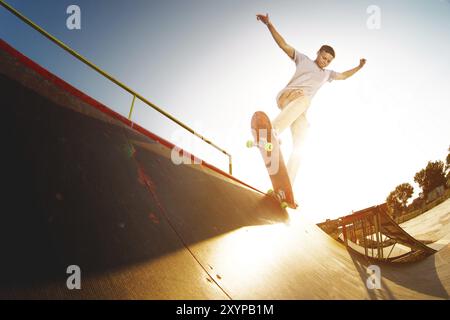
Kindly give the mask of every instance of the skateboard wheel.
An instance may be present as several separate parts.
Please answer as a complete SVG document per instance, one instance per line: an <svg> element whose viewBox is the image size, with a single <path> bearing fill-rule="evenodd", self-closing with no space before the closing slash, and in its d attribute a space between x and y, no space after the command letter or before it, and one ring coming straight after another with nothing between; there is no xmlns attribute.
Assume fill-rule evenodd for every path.
<svg viewBox="0 0 450 320"><path fill-rule="evenodd" d="M274 190L272 189L268 189L267 193L268 195L272 195L274 192Z"/></svg>
<svg viewBox="0 0 450 320"><path fill-rule="evenodd" d="M272 151L273 149L273 144L271 143L267 143L264 145L264 149L267 151Z"/></svg>
<svg viewBox="0 0 450 320"><path fill-rule="evenodd" d="M282 209L286 209L288 206L288 204L287 203L283 201L282 203L281 201L281 207Z"/></svg>
<svg viewBox="0 0 450 320"><path fill-rule="evenodd" d="M252 140L248 140L246 143L247 148L252 148L254 146L254 142Z"/></svg>

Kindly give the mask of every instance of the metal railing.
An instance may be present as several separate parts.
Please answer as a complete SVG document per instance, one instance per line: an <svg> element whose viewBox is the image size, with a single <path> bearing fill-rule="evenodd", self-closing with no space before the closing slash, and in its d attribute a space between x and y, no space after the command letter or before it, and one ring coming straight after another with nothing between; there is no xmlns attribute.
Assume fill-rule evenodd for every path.
<svg viewBox="0 0 450 320"><path fill-rule="evenodd" d="M136 98L137 98L155 110L171 120L192 134L196 136L205 142L218 150L229 158L229 172L232 176L232 157L229 153L188 126L173 116L146 99L141 95L125 85L101 69L59 40L40 27L32 21L23 15L10 5L3 0L0 0L0 4L24 22L53 42L76 58L108 79L126 91L130 93L133 97L132 103L128 117L130 121Z"/></svg>

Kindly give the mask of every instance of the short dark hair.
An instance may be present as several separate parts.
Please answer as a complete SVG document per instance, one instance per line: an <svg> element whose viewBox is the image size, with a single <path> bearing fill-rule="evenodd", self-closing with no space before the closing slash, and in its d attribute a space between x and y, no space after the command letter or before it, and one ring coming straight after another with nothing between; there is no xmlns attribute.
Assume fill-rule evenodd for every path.
<svg viewBox="0 0 450 320"><path fill-rule="evenodd" d="M335 52L333 48L331 46L327 45L323 45L320 49L319 51L324 51L330 54L335 58Z"/></svg>

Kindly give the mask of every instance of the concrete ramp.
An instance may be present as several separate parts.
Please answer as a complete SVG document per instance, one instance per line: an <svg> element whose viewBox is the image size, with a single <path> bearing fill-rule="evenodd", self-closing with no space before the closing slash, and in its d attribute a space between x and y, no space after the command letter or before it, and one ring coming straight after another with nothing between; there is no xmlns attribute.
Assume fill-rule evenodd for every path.
<svg viewBox="0 0 450 320"><path fill-rule="evenodd" d="M275 201L247 185L208 164L175 166L170 158L172 145L119 115L43 69L1 41L0 46L0 78L5 125L10 136L6 137L6 160L4 185L8 191L1 216L0 245L2 260L0 267L0 298L9 299L344 299L448 299L450 291L450 246L420 262L398 266L381 263L381 289L371 290L366 287L368 262L348 251L298 212L284 212ZM66 285L67 269L71 265L80 266L82 274L82 290L69 290Z"/></svg>

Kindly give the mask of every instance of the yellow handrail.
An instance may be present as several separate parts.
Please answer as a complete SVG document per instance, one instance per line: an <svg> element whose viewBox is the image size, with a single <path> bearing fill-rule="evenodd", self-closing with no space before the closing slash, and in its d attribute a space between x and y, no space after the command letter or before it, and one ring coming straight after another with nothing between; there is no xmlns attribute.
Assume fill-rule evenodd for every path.
<svg viewBox="0 0 450 320"><path fill-rule="evenodd" d="M155 110L171 120L189 132L229 157L229 172L232 176L232 155L212 142L197 132L151 102L104 71L85 58L58 39L47 32L32 21L23 15L10 5L3 0L0 0L0 4L24 22L53 42L76 58L90 67L126 91L133 95L133 100L129 116L130 119L135 99L137 98Z"/></svg>
<svg viewBox="0 0 450 320"><path fill-rule="evenodd" d="M137 96L133 95L132 105L131 106L129 114L128 119L131 120L132 114L134 108L134 104L136 99L136 97Z"/></svg>

